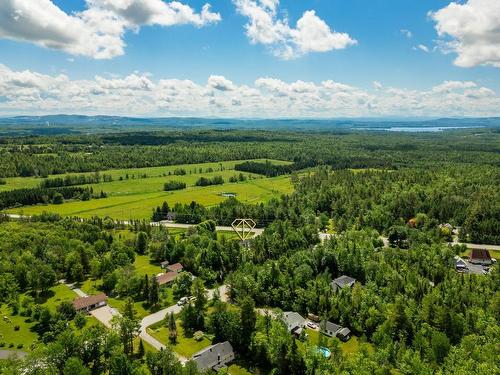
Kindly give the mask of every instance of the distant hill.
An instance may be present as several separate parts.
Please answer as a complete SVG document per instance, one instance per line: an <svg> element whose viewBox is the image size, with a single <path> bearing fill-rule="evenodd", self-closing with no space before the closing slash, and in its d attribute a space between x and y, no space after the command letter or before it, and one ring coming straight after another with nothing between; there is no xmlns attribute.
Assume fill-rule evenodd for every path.
<svg viewBox="0 0 500 375"><path fill-rule="evenodd" d="M500 127L500 117L482 118L450 118L428 119L292 119L218 119L196 118L149 118L109 116L61 115L48 115L44 116L20 116L0 118L0 134L19 135L89 133L113 131L148 130L194 128L227 129L249 128L253 129L282 130L286 129L299 130L375 130L392 130L400 128L416 129L443 128L468 128L472 127L495 128Z"/></svg>

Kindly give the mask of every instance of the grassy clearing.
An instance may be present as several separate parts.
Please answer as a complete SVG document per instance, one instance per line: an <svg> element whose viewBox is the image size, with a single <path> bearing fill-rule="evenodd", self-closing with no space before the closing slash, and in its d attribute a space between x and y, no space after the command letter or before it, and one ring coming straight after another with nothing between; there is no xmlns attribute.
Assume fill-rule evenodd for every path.
<svg viewBox="0 0 500 375"><path fill-rule="evenodd" d="M147 255L136 255L135 257L134 266L137 273L141 275L145 275L147 274L148 276L155 275L164 271L160 266L160 265L153 263Z"/></svg>
<svg viewBox="0 0 500 375"><path fill-rule="evenodd" d="M58 284L58 285L50 289L48 298L41 304L47 307L53 312L55 312L57 307L61 302L66 301L72 302L74 299L78 297L74 291L73 291L67 286L63 284Z"/></svg>
<svg viewBox="0 0 500 375"><path fill-rule="evenodd" d="M34 325L30 318L17 315L12 315L11 310L8 306L2 305L0 308L0 349L4 349L29 351L32 344L37 341L38 337L37 333L32 330ZM15 330L15 326L19 326L19 330ZM2 348L2 344L4 344Z"/></svg>
<svg viewBox="0 0 500 375"><path fill-rule="evenodd" d="M180 355L187 358L191 358L192 355L208 346L212 345L212 340L205 336L201 341L197 341L193 338L185 335L181 321L176 320L178 335L176 344L171 346L174 351ZM163 322L159 322L147 328L149 334L156 338L157 340L166 345L170 345L168 334L168 328L163 325Z"/></svg>
<svg viewBox="0 0 500 375"><path fill-rule="evenodd" d="M274 197L278 197L283 194L291 193L293 189L289 176L281 176L273 178L264 178L260 176L243 182L203 187L193 186L195 181L202 175L207 176L222 174L228 182L228 177L238 173L233 170L225 170L221 172L204 173L196 175L157 177L141 179L117 181L92 185L95 191L103 190L108 193L108 198L85 201L69 201L60 205L43 205L29 206L7 210L11 213L30 215L40 214L44 212L54 212L64 216L91 217L97 215L102 217L109 216L118 219L149 219L154 208L166 201L172 206L176 203L188 204L195 201L206 206L213 206L227 199L221 194L230 192L235 194L238 200L249 203L256 203L265 202ZM187 181L188 187L182 190L167 192L163 191L163 185L168 179L183 181Z"/></svg>
<svg viewBox="0 0 500 375"><path fill-rule="evenodd" d="M345 356L351 356L359 352L363 346L370 352L373 352L373 346L369 343L361 343L356 336L352 336L350 340L346 342L342 342L336 338L332 338L324 335L315 330L312 330L307 328L306 331L308 335L308 340L310 344L317 346L323 346L332 349L336 346L335 342L336 342Z"/></svg>
<svg viewBox="0 0 500 375"><path fill-rule="evenodd" d="M232 170L231 176L235 173L240 173L234 171L235 165L244 161L225 161L217 162L166 166L139 168L117 169L98 172L101 174L111 175L114 181L105 184L107 192L107 186L111 185L115 182L119 182L120 177L125 180L128 174L129 179L127 181L140 181L144 182L143 176L146 175L148 179L156 177L162 177L166 176L172 179L177 179L184 176L173 176L173 173L177 169L186 169L187 175L183 177L192 176L194 180L199 177L201 167L201 173L205 174L210 167L216 172L221 170L221 165L224 170ZM37 177L13 177L5 179L7 184L0 186L0 191L10 190L24 188L38 187L42 179ZM69 175L92 175L96 172L91 172L81 173L73 172L59 175L50 175L49 178L62 177ZM269 160L274 164L281 165L288 164L291 162L276 160ZM262 162L266 159L257 159L253 160ZM169 171L172 176L168 176ZM194 177L197 173L198 176Z"/></svg>

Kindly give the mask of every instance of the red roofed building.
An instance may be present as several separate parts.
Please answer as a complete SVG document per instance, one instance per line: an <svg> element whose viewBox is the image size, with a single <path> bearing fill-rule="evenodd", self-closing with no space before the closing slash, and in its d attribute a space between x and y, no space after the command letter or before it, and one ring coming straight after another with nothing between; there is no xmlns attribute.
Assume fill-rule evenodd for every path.
<svg viewBox="0 0 500 375"><path fill-rule="evenodd" d="M176 264L173 264L166 266L166 269L169 271L178 273L182 271L183 269L183 265L179 263L174 263Z"/></svg>
<svg viewBox="0 0 500 375"><path fill-rule="evenodd" d="M169 272L158 275L156 278L159 285L160 286L166 285L166 286L172 283L179 275L179 273L177 272L169 271Z"/></svg>
<svg viewBox="0 0 500 375"><path fill-rule="evenodd" d="M106 305L107 295L104 293L98 293L100 294L77 298L73 301L73 305L76 311L83 311L88 312L95 309Z"/></svg>
<svg viewBox="0 0 500 375"><path fill-rule="evenodd" d="M493 262L490 254L488 250L484 249L473 249L471 253L470 259L470 263L475 264L487 265L491 265Z"/></svg>

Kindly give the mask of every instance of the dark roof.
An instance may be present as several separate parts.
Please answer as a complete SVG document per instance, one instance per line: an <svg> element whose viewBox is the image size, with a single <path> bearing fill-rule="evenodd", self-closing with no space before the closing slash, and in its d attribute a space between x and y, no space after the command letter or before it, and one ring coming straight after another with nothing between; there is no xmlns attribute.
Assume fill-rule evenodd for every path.
<svg viewBox="0 0 500 375"><path fill-rule="evenodd" d="M177 272L169 271L171 272L164 273L156 277L157 281L160 286L168 283L176 279L179 275Z"/></svg>
<svg viewBox="0 0 500 375"><path fill-rule="evenodd" d="M351 331L347 328L343 327L345 328L341 328L337 333L337 335L339 335L343 337L346 337L350 335Z"/></svg>
<svg viewBox="0 0 500 375"><path fill-rule="evenodd" d="M471 253L471 259L487 260L491 260L491 256L488 250L484 249L473 249Z"/></svg>
<svg viewBox="0 0 500 375"><path fill-rule="evenodd" d="M336 324L329 321L328 321L321 323L321 327L324 327L325 330L328 331L335 333L341 329L342 328L341 326Z"/></svg>
<svg viewBox="0 0 500 375"><path fill-rule="evenodd" d="M333 280L332 285L334 284L340 287L340 288L344 288L346 286L352 286L355 282L356 281L354 278L344 275L341 276Z"/></svg>
<svg viewBox="0 0 500 375"><path fill-rule="evenodd" d="M101 302L106 301L107 297L105 293L100 293L98 294L85 297L80 297L74 300L73 303L75 310L80 310L97 304Z"/></svg>
<svg viewBox="0 0 500 375"><path fill-rule="evenodd" d="M293 331L297 329L302 327L305 323L305 319L299 314L295 312L289 311L283 313L283 319L288 328L288 330Z"/></svg>
<svg viewBox="0 0 500 375"><path fill-rule="evenodd" d="M167 268L172 271L177 272L182 270L183 269L183 265L179 263L175 263L175 264L168 265Z"/></svg>
<svg viewBox="0 0 500 375"><path fill-rule="evenodd" d="M217 366L220 367L226 363L225 360L226 357L234 353L232 346L228 341L224 341L226 342L219 343L206 348L194 354L192 358L197 365L200 370L210 369Z"/></svg>

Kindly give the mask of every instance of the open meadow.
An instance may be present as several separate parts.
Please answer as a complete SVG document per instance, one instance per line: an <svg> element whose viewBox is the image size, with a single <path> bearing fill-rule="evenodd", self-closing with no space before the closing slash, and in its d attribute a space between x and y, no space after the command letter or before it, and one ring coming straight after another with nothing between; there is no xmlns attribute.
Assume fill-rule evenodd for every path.
<svg viewBox="0 0 500 375"><path fill-rule="evenodd" d="M176 203L188 204L194 201L208 207L215 205L227 199L226 194L234 195L238 200L248 203L255 203L266 202L271 198L290 193L293 189L289 176L283 176L268 178L255 174L244 172L245 181L235 182L228 182L231 177L240 175L239 171L234 170L234 166L242 161L229 161L227 162L179 165L175 166L129 169L111 170L100 173L112 176L114 181L83 185L91 188L96 192L103 191L107 194L107 198L84 201L67 201L59 205L50 204L18 207L6 211L10 213L28 215L35 215L44 212L57 213L64 216L77 216L85 218L96 216L104 217L108 216L119 220L138 219L149 219L154 208L161 205L165 200L171 207ZM25 187L34 187L40 185L41 179L30 177L26 178L12 178L6 179L6 185L0 186L3 190ZM212 178L216 176L222 176L225 182L223 185L195 186L197 180L201 177ZM163 191L163 185L169 181L178 181L187 184L185 189L173 191ZM186 175L174 175L175 170L185 170ZM272 164L286 164L287 162L272 160Z"/></svg>

